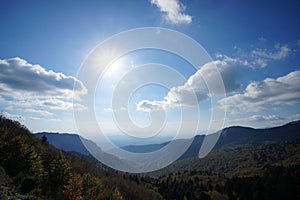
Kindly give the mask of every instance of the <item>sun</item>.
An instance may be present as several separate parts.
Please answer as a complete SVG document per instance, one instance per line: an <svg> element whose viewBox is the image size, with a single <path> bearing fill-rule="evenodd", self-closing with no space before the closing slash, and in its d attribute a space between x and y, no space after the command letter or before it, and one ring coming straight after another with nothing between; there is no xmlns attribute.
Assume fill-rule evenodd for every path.
<svg viewBox="0 0 300 200"><path fill-rule="evenodd" d="M114 77L120 75L120 71L121 72L125 69L123 69L125 66L125 64L121 58L120 58L116 60L109 66L108 65L108 69L106 71L106 75L107 73L108 77Z"/></svg>

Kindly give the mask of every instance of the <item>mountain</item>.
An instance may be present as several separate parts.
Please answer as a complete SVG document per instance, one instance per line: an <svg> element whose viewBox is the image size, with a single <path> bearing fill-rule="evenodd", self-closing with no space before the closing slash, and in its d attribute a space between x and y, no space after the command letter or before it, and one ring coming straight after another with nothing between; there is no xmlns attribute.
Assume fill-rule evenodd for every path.
<svg viewBox="0 0 300 200"><path fill-rule="evenodd" d="M129 145L121 147L123 149L130 152L139 153L145 153L154 151L159 149L162 148L170 142L165 142L160 144L155 144L139 145Z"/></svg>
<svg viewBox="0 0 300 200"><path fill-rule="evenodd" d="M300 147L300 142L284 142L282 143L265 144L257 147L247 147L225 150L219 150L211 153L203 159L195 158L190 158L178 161L163 169L146 175L154 176L154 178L144 177L141 180L156 187L157 191L166 199L260 199L299 199L300 192L299 189L300 183L299 179L300 175L300 157L299 153Z"/></svg>
<svg viewBox="0 0 300 200"><path fill-rule="evenodd" d="M35 136L41 139L43 136L47 136L47 141L54 146L59 149L70 152L75 152L79 153L83 155L87 155L91 154L89 152L84 145L82 141L83 140L91 147L97 151L101 152L102 151L100 147L99 147L93 142L89 140L83 138L76 134L60 133L44 132L40 132L35 134Z"/></svg>
<svg viewBox="0 0 300 200"><path fill-rule="evenodd" d="M106 169L112 169L103 163L109 163L115 166L120 166L120 170L124 171L129 170L136 171L134 165L128 161L111 154L103 151L97 144L90 140L84 138L76 134L62 133L41 132L39 133L33 134L38 138L42 139L43 136L45 136L50 144L61 150L68 152L75 152L85 156L90 160L102 167ZM104 161L102 164L99 160Z"/></svg>
<svg viewBox="0 0 300 200"><path fill-rule="evenodd" d="M166 155L156 158L151 158L151 163L149 163L149 159L138 159L137 157L121 153L113 149L107 152L102 151L101 148L91 141L83 138L75 134L66 134L50 133L42 132L35 135L40 138L46 136L49 142L49 143L62 150L76 152L86 156L95 163L100 166L108 169L110 168L102 164L103 163L113 163L113 166L123 167L118 170L129 171L133 171L135 172L143 170L145 165L147 168L150 164L154 164L160 162L159 159L163 159ZM235 126L226 128L221 131L219 139L214 147L213 151L224 149L232 149L240 147L257 146L264 144L274 143L299 140L300 138L298 133L300 129L300 121L295 121L282 126L264 129L252 129L254 128ZM200 148L205 138L205 135L198 135L191 139L179 139L172 142L176 142L177 146L182 146L191 140L191 144L185 152L178 160L185 160L183 159L198 157ZM130 152L139 153L145 153L157 150L168 144L170 142L165 142L160 144L134 145L123 146L122 149ZM89 152L84 145L89 145L89 150L93 149L93 156L88 156ZM214 135L220 133L214 133L208 137L214 137ZM92 157L95 157L103 161L101 163L96 159Z"/></svg>
<svg viewBox="0 0 300 200"><path fill-rule="evenodd" d="M124 179L122 174L114 171L108 171L97 166L92 162L86 159L86 157L74 153L61 151L47 142L36 137L26 127L15 121L0 116L0 199L45 199L49 200L100 199L162 199L160 194L148 188L144 184L139 184L132 180Z"/></svg>
<svg viewBox="0 0 300 200"><path fill-rule="evenodd" d="M250 176L258 174L262 171L265 166L275 165L279 166L283 165L284 166L291 165L300 166L300 140L295 141L272 143L264 144L256 146L251 145L240 147L226 149L222 149L216 150L212 152L205 157L201 159L197 157L193 157L180 160L176 161L170 165L160 170L146 174L156 177L180 171L204 171L220 173L224 173L231 176L236 175Z"/></svg>
<svg viewBox="0 0 300 200"><path fill-rule="evenodd" d="M219 138L213 150L226 149L234 148L239 147L251 145L257 146L262 144L282 142L289 141L300 140L300 121L294 121L296 122L291 122L282 126L275 127L271 128L261 129L256 129L247 127L235 126L229 127L222 130ZM205 137L204 135L198 135L193 138L193 140L191 144L187 150L179 159L191 158L192 157L197 157L201 146ZM138 153L142 153L154 151L159 149L168 144L168 142L164 142L166 143L147 145L130 145L121 147L125 150L132 152ZM218 134L217 132L213 134Z"/></svg>
<svg viewBox="0 0 300 200"><path fill-rule="evenodd" d="M79 152L74 153L74 148L68 148L73 152L67 152L56 149L43 138L41 139L35 136L25 127L19 123L0 116L0 199L46 199L50 200L99 199L224 199L299 199L300 153L300 143L298 134L299 122L295 122L279 127L268 129L255 129L240 127L231 127L224 129L214 151L202 159L196 157L181 159L158 171L145 174L120 173L116 171L106 170L97 166L84 155L79 155ZM56 139L74 137L66 141L79 145L80 137L75 135L53 134ZM191 152L196 151L205 136L196 136L193 140ZM162 145L147 145L145 149L134 147L138 150L152 150ZM183 140L175 140L179 143ZM80 152L86 152L80 148Z"/></svg>

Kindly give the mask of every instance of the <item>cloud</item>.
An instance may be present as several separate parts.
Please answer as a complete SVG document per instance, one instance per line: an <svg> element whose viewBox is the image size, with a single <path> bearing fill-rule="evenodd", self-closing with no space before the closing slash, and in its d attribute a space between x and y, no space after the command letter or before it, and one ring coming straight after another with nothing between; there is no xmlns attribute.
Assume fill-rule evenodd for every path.
<svg viewBox="0 0 300 200"><path fill-rule="evenodd" d="M274 105L294 105L299 101L300 97L300 70L298 70L290 73L277 79L267 78L260 82L251 82L245 89L244 93L240 94L236 94L232 96L225 98L219 101L219 103L223 109L228 108L226 109L233 114L241 112L258 112L264 110L267 106Z"/></svg>
<svg viewBox="0 0 300 200"><path fill-rule="evenodd" d="M104 110L103 108L104 112L113 112L113 109L111 108L104 108Z"/></svg>
<svg viewBox="0 0 300 200"><path fill-rule="evenodd" d="M54 99L48 98L50 99L32 99L15 101L11 103L12 105L20 107L32 107L32 106L49 109L54 110L73 110L71 109L83 110L87 109L86 107L78 103L72 102L67 101L67 100Z"/></svg>
<svg viewBox="0 0 300 200"><path fill-rule="evenodd" d="M26 111L25 112L33 113L38 114L44 116L50 116L54 114L52 113L51 113L45 110L41 110L29 108L24 110Z"/></svg>
<svg viewBox="0 0 300 200"><path fill-rule="evenodd" d="M252 115L248 117L231 119L227 118L225 122L225 126L237 126L235 125L242 126L249 126L255 128L264 128L272 126L278 126L287 123L291 121L290 117L287 118L272 114L273 115Z"/></svg>
<svg viewBox="0 0 300 200"><path fill-rule="evenodd" d="M15 120L18 120L19 122L25 120L25 117L18 115L13 114L3 111L5 112L1 112L1 115L7 118Z"/></svg>
<svg viewBox="0 0 300 200"><path fill-rule="evenodd" d="M75 101L80 101L80 96L86 94L87 90L81 81L71 76L67 76L62 73L58 73L51 70L47 71L42 66L35 64L31 64L23 59L17 57L13 58L0 60L0 93L4 103L14 107L23 107L28 108L25 112L37 113L44 116L52 114L44 109L65 110L70 110L74 108L79 110L86 109L85 107ZM78 95L74 98L75 104L72 103L73 93L73 87L76 82L76 87L74 89ZM33 107L39 107L39 109L33 109Z"/></svg>
<svg viewBox="0 0 300 200"><path fill-rule="evenodd" d="M300 114L296 114L288 116L280 116L275 114L271 114L269 115L251 115L247 117L239 118L232 119L226 118L225 125L226 127L231 126L246 126L256 128L266 128L270 127L279 126L286 124L292 121L296 121L300 119Z"/></svg>
<svg viewBox="0 0 300 200"><path fill-rule="evenodd" d="M268 51L270 50L264 49L258 49L252 50L251 55L254 57L258 57L262 59L273 60L279 60L283 59L287 57L291 51L291 49L286 45L276 45L274 50Z"/></svg>
<svg viewBox="0 0 300 200"><path fill-rule="evenodd" d="M150 112L162 109L170 108L180 106L189 106L196 105L198 102L203 101L209 98L211 94L218 95L224 94L224 87L226 93L230 93L238 91L241 87L241 84L237 83L238 74L237 69L239 67L248 64L240 60L224 56L223 55L222 60L218 60L210 62L204 65L194 74L187 80L185 84L180 86L171 88L167 95L166 95L162 101L155 101L143 100L137 103L137 110L145 112ZM224 86L222 85L217 81L220 77L220 74L223 80ZM211 91L208 90L207 85L209 85ZM217 68L219 70L214 70ZM205 77L205 80L202 78Z"/></svg>
<svg viewBox="0 0 300 200"><path fill-rule="evenodd" d="M249 65L247 66L254 68L258 66L262 68L266 67L270 62L282 60L288 57L293 51L288 45L279 44L275 44L274 48L268 49L255 48L248 52L243 51L242 49L236 46L233 47L236 51L237 55L240 59L247 60L247 61Z"/></svg>
<svg viewBox="0 0 300 200"><path fill-rule="evenodd" d="M0 60L0 92L5 95L10 96L17 99L22 97L31 98L37 98L41 97L46 98L46 97L57 98L72 99L74 82L77 86L75 89L77 94L83 95L87 93L87 90L82 83L76 78L71 76L67 76L62 73L58 73L51 70L47 71L42 66L35 64L31 64L24 60L17 57L8 59Z"/></svg>
<svg viewBox="0 0 300 200"><path fill-rule="evenodd" d="M189 15L183 13L185 9L185 6L177 0L151 0L151 4L153 4L157 6L163 14L164 19L168 22L172 24L190 24L192 21L192 17Z"/></svg>

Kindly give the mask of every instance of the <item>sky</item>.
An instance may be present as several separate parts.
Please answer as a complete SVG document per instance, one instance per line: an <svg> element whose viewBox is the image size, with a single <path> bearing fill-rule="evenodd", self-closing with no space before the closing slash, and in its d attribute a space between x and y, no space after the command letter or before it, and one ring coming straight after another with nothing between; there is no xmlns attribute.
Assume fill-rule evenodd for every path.
<svg viewBox="0 0 300 200"><path fill-rule="evenodd" d="M94 105L93 110L101 130L108 135L117 136L122 132L118 128L127 130L126 134L144 138L151 137L162 128L164 134L169 135L174 133L181 127L184 134L195 133L207 133L208 129L215 131L219 129L212 116L213 111L222 113L218 123L225 127L236 125L262 128L280 125L300 118L300 62L299 58L300 40L300 4L296 1L287 0L283 1L246 1L230 0L224 1L208 0L150 0L128 1L115 0L85 1L68 0L62 1L5 1L1 2L0 22L1 26L0 37L0 106L2 115L19 121L34 132L46 131L57 132L78 132L74 113L86 112L91 109L85 104L84 98L94 93ZM133 29L141 29L146 27L159 27L163 30L172 30L185 35L201 45L210 59L198 66L194 66L185 59L171 52L167 52L160 49L144 49L131 52L113 61L98 82L95 91L79 75L80 71L97 47L114 35ZM131 92L129 99L122 99L125 94L117 100L127 103L125 108L134 124L143 128L151 124L151 128L136 134L132 127L127 127L125 119L117 125L116 117L123 115L113 105L114 92L123 80L137 84L148 78L164 81L165 85L152 83L141 85ZM83 118L87 135L95 135L99 130ZM173 45L188 50L188 43L173 40ZM133 86L129 84L118 89L122 92ZM197 58L198 51L188 52ZM217 84L220 76L224 88ZM134 42L144 37L137 34ZM122 44L117 44L116 48L123 48ZM194 131L195 120L198 125ZM196 109L199 115L194 116ZM188 113L183 116L182 111Z"/></svg>

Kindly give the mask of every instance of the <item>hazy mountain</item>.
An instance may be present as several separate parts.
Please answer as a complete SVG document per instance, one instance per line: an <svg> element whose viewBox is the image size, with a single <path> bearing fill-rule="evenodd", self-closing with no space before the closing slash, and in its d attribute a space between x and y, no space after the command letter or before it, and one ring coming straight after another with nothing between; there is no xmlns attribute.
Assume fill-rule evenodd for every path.
<svg viewBox="0 0 300 200"><path fill-rule="evenodd" d="M87 144L100 152L102 151L100 147L99 147L93 142L89 140L83 138L76 134L60 133L45 132L41 132L34 135L41 139L44 136L48 137L47 138L48 142L57 148L66 151L71 151L79 153L83 155L88 155L90 154L82 142L83 139Z"/></svg>
<svg viewBox="0 0 300 200"><path fill-rule="evenodd" d="M160 194L142 184L138 184L134 180L126 179L120 174L116 172L106 170L96 166L93 162L87 160L85 156L59 150L52 145L34 136L26 127L15 121L7 119L0 115L0 199L49 199L47 200L79 199L163 199ZM43 133L49 137L49 142L56 138L61 138L61 144L68 143L70 150L71 143L76 147L75 143L79 145L77 151L85 152L80 146L80 139L77 135L55 134L49 134Z"/></svg>
<svg viewBox="0 0 300 200"><path fill-rule="evenodd" d="M266 129L256 129L241 127L230 127L223 130L214 151L202 159L196 157L179 160L161 170L145 174L136 174L113 172L97 167L94 163L87 160L87 156L80 156L74 153L62 152L48 143L60 144L66 150L87 153L82 142L92 145L97 151L102 150L92 142L85 140L74 134L58 134L46 133L38 134L39 137L46 136L49 143L35 137L23 126L17 122L0 117L0 199L77 199L122 199L298 199L299 193L300 157L299 152L299 122L293 122L283 126ZM185 155L187 156L196 154L205 136L195 136L191 146ZM158 144L139 146L129 146L126 148L133 148L137 151L151 151L167 143ZM115 159L109 154L105 153L104 157L108 155L108 159ZM179 145L185 140L175 140ZM117 159L120 165L124 163L121 159ZM77 190L75 198L73 189ZM80 187L86 184L90 187ZM89 190L92 186L93 190Z"/></svg>
<svg viewBox="0 0 300 200"><path fill-rule="evenodd" d="M132 163L132 161L123 159L119 157L103 151L97 144L90 140L84 138L76 134L62 133L41 132L34 134L37 138L41 138L46 135L48 143L59 149L68 152L75 152L85 156L90 160L91 160L98 165L107 169L110 169L110 166L105 165L104 163L108 163L112 166L120 166L119 170L124 171L130 170L137 171L136 167L136 163ZM96 160L103 161L102 163Z"/></svg>
<svg viewBox="0 0 300 200"><path fill-rule="evenodd" d="M300 121L294 121L296 122L291 122L282 126L275 127L271 128L261 129L256 129L247 127L235 126L229 127L222 130L219 139L214 148L214 150L223 149L233 148L250 145L255 145L255 146L268 143L272 143L288 141L299 140L300 138ZM201 146L205 137L204 135L198 135L194 137L194 138L192 143L185 153L181 157L180 159L188 158L193 157L197 157ZM132 152L138 153L142 153L154 151L159 149L169 143L165 142L166 143L147 145L130 145L121 147L125 150Z"/></svg>
<svg viewBox="0 0 300 200"><path fill-rule="evenodd" d="M295 121L282 126L264 129L258 129L236 126L226 128L222 130L219 138L213 150L227 149L231 149L239 147L256 146L264 144L275 143L289 141L299 140L300 138L298 133L300 129L300 121ZM37 133L36 136L40 138L45 135L47 138L49 143L62 150L76 152L85 155L89 155L89 153L85 146L89 145L93 152L93 156L103 161L103 159L108 163L113 163L114 166L122 166L122 169L126 171L128 170L139 171L143 169L143 166L148 166L149 160L146 156L144 161L137 158L124 155L113 149L109 152L105 152L92 141L82 138L75 134L67 134L49 133L43 132L45 133ZM205 137L204 135L198 135L193 138L188 140L192 140L191 144L183 155L177 160L182 160L188 158L198 157L199 151ZM122 148L127 151L137 153L144 153L157 150L168 144L170 142L165 142L160 144L134 145L123 146ZM185 146L182 144L187 143L188 139L181 139L174 141L178 144L175 146ZM162 158L152 158L150 159L154 164L160 162L155 159L164 159L166 155L162 155ZM104 166L99 161L98 164Z"/></svg>

